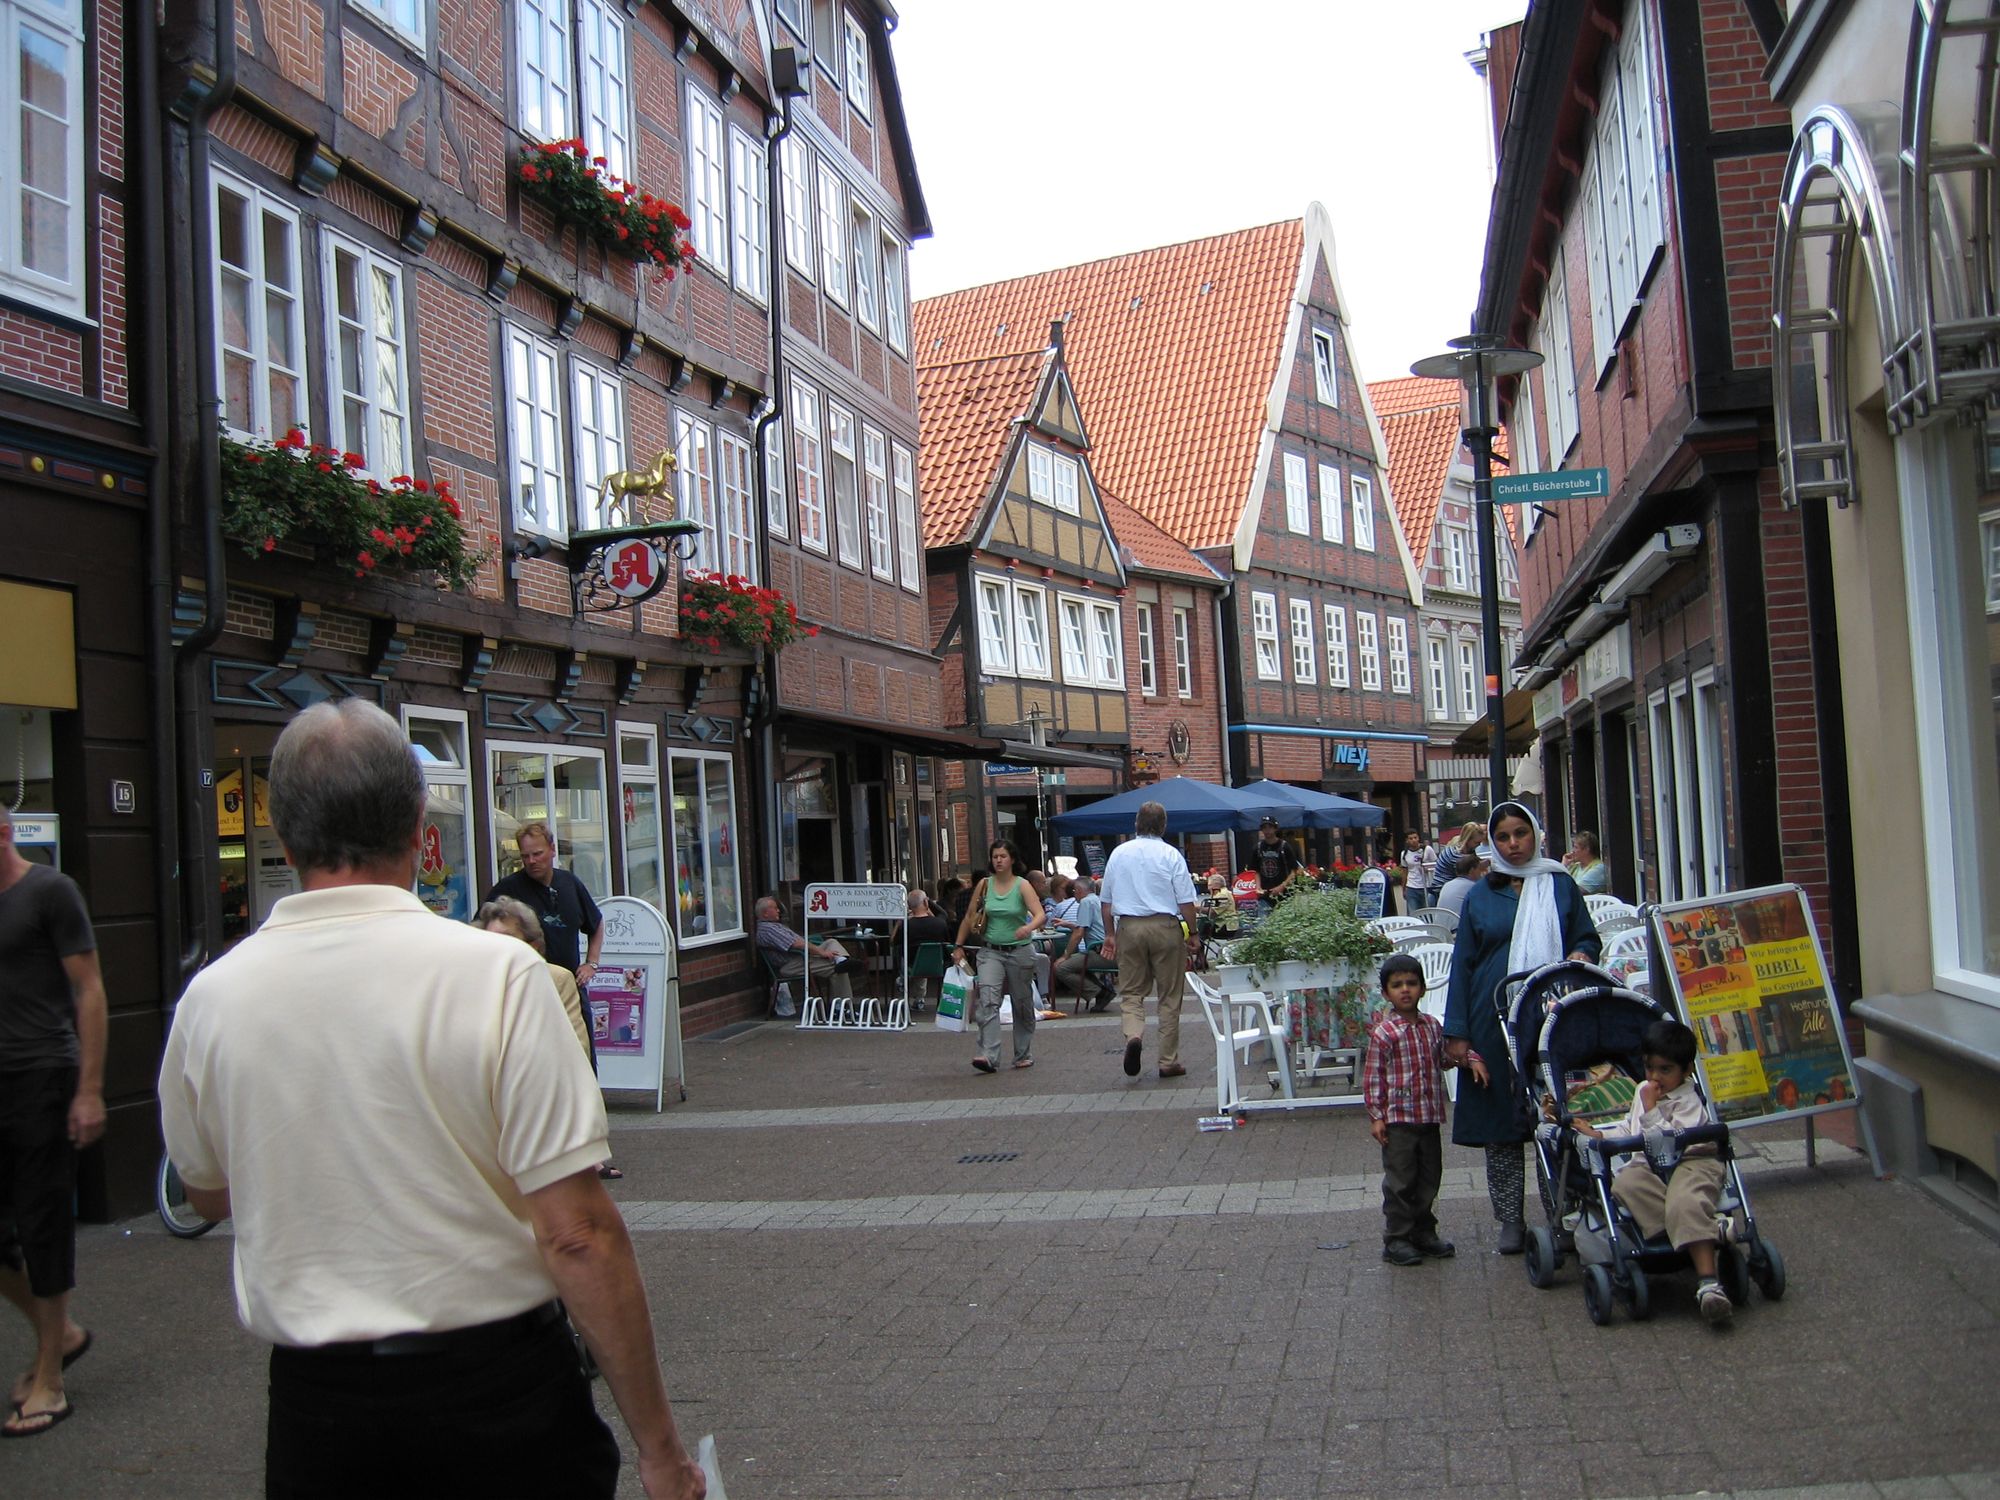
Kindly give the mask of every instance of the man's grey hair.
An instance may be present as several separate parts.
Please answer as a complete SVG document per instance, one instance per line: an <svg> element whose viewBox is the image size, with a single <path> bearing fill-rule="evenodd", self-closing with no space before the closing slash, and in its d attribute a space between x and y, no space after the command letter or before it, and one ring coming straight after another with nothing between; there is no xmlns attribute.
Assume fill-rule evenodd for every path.
<svg viewBox="0 0 2000 1500"><path fill-rule="evenodd" d="M1138 808L1135 820L1135 832L1142 836L1163 836L1167 828L1168 817L1165 807L1157 801L1147 801Z"/></svg>
<svg viewBox="0 0 2000 1500"><path fill-rule="evenodd" d="M1086 896L1094 892L1094 885L1092 877L1085 875L1074 876L1071 883L1071 890Z"/></svg>
<svg viewBox="0 0 2000 1500"><path fill-rule="evenodd" d="M295 866L303 870L334 870L371 865L407 855L426 806L426 785L408 738L393 717L361 699L348 699L308 707L281 733L271 757L269 802L272 825Z"/></svg>
<svg viewBox="0 0 2000 1500"><path fill-rule="evenodd" d="M918 887L910 889L906 895L906 909L916 913L930 909L931 902L927 892Z"/></svg>

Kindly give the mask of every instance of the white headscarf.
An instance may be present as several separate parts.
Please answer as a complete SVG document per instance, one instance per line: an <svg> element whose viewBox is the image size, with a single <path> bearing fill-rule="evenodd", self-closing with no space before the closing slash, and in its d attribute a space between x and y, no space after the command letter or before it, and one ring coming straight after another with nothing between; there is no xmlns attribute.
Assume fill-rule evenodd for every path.
<svg viewBox="0 0 2000 1500"><path fill-rule="evenodd" d="M1491 840L1493 826L1503 816L1516 816L1526 820L1533 830L1535 850L1541 850L1545 832L1530 808L1511 800L1496 807L1487 825L1489 841L1477 851L1496 873L1523 880L1510 948L1508 973L1524 973L1565 958L1561 919L1556 907L1553 876L1567 873L1559 862L1539 854L1519 866L1502 859Z"/></svg>

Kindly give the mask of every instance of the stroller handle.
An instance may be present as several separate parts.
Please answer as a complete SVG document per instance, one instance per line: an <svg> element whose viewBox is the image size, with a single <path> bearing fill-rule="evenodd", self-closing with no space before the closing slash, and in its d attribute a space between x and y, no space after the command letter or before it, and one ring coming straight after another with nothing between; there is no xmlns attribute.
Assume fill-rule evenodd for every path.
<svg viewBox="0 0 2000 1500"><path fill-rule="evenodd" d="M1713 1143L1726 1149L1729 1137L1729 1128L1726 1123L1717 1121L1691 1127L1681 1131L1664 1132L1666 1138L1674 1142L1678 1154L1684 1155L1689 1147ZM1606 1156L1645 1152L1646 1139L1645 1135L1613 1136L1606 1133L1597 1143Z"/></svg>

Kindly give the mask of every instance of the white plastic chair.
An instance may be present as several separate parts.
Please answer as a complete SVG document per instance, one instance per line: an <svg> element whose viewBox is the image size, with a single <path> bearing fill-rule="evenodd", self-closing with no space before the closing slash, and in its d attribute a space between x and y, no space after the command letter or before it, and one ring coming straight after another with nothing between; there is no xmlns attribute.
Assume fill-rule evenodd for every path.
<svg viewBox="0 0 2000 1500"><path fill-rule="evenodd" d="M1436 994L1441 998L1449 982L1453 950L1450 944L1429 942L1405 951L1422 965L1427 995Z"/></svg>
<svg viewBox="0 0 2000 1500"><path fill-rule="evenodd" d="M1267 1044L1280 1075L1282 1096L1288 1100L1295 1097L1289 1058L1289 1047L1282 1022L1284 1001L1271 1001L1263 992L1244 992L1224 996L1203 975L1187 974L1185 982L1201 1002L1216 1048L1217 1114L1228 1113L1245 1101L1236 1066L1238 1049L1247 1057L1250 1048L1261 1042ZM1241 1010L1242 1025L1235 1019Z"/></svg>
<svg viewBox="0 0 2000 1500"><path fill-rule="evenodd" d="M1584 897L1587 911L1594 924L1609 916L1624 916L1637 917L1636 909L1616 896L1601 894L1589 894Z"/></svg>
<svg viewBox="0 0 2000 1500"><path fill-rule="evenodd" d="M1600 936L1607 940L1616 935L1641 927L1641 920L1635 915L1611 913L1596 921L1595 925Z"/></svg>
<svg viewBox="0 0 2000 1500"><path fill-rule="evenodd" d="M1370 930L1392 938L1402 932L1424 928L1429 925L1423 917L1404 915L1396 915L1376 919L1366 924Z"/></svg>
<svg viewBox="0 0 2000 1500"><path fill-rule="evenodd" d="M1618 932L1605 943L1601 956L1602 962L1607 967L1616 960L1628 957L1645 957L1647 953L1647 935L1643 927L1635 926Z"/></svg>
<svg viewBox="0 0 2000 1500"><path fill-rule="evenodd" d="M1454 939L1459 920L1459 914L1449 909L1438 907L1430 907L1423 912L1422 919L1431 925L1442 929L1445 934L1445 942Z"/></svg>

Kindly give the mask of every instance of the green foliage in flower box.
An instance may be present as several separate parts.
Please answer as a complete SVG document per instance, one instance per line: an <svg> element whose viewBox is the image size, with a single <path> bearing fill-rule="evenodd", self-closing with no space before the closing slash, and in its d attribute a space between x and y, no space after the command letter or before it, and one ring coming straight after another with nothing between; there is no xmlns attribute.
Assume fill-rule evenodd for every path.
<svg viewBox="0 0 2000 1500"><path fill-rule="evenodd" d="M677 205L649 194L609 172L605 158L590 156L581 139L525 146L517 153L515 171L522 195L543 205L562 224L573 228L611 254L656 267L663 279L695 264L695 250L687 235L691 221Z"/></svg>

